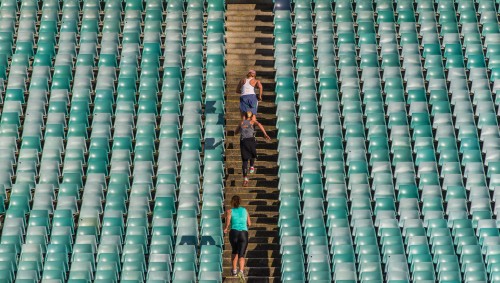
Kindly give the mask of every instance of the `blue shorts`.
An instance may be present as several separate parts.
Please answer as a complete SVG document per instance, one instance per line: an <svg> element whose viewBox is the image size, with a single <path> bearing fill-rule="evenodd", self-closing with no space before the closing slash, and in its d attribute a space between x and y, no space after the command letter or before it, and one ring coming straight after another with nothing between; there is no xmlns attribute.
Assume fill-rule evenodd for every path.
<svg viewBox="0 0 500 283"><path fill-rule="evenodd" d="M244 113L248 111L250 111L255 115L257 114L257 110L258 104L257 96L255 94L251 94L249 95L241 95L240 98L240 111Z"/></svg>

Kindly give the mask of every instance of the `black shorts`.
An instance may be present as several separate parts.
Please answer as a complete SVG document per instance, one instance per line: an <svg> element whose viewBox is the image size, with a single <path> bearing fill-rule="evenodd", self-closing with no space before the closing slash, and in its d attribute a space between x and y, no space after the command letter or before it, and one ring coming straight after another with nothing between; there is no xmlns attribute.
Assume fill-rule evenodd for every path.
<svg viewBox="0 0 500 283"><path fill-rule="evenodd" d="M232 254L235 255L237 254L240 257L245 257L246 250L248 245L248 231L243 231L235 230L231 229L229 235L229 239L232 249Z"/></svg>
<svg viewBox="0 0 500 283"><path fill-rule="evenodd" d="M240 146L241 156L242 160L248 160L257 158L256 143L256 139L254 138L246 138L240 140Z"/></svg>

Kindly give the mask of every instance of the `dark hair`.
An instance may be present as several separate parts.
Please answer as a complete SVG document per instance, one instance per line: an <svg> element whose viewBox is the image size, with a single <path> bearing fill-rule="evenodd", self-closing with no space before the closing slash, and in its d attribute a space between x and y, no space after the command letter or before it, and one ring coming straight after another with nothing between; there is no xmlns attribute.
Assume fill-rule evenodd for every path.
<svg viewBox="0 0 500 283"><path fill-rule="evenodd" d="M240 205L241 200L239 196L238 195L234 195L231 200L231 206L234 208L238 208Z"/></svg>

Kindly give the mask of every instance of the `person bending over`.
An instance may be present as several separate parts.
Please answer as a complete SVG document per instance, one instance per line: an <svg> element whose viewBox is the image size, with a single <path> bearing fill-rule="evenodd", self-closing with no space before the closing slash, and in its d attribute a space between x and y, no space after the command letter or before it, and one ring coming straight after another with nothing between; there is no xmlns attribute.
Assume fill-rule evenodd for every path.
<svg viewBox="0 0 500 283"><path fill-rule="evenodd" d="M254 114L250 111L245 112L245 118L238 126L235 131L235 134L241 133L240 140L240 150L242 161L242 171L244 180L243 182L243 186L247 186L249 181L248 177L248 173L255 173L254 163L257 156L256 145L255 132L254 125L258 126L263 133L265 138L270 141L270 139L263 126L254 118Z"/></svg>
<svg viewBox="0 0 500 283"><path fill-rule="evenodd" d="M263 88L261 82L256 79L256 70L249 70L245 78L241 79L237 87L236 92L240 94L240 109L242 117L242 120L244 120L247 111L251 111L255 117L257 113L258 103L260 101L262 101ZM257 100L257 95L255 91L255 87L259 89L259 97Z"/></svg>

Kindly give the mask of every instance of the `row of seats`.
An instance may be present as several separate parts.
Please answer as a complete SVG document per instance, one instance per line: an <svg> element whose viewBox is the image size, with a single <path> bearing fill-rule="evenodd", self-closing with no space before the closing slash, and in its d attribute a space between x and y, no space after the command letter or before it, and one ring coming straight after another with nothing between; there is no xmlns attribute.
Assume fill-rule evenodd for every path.
<svg viewBox="0 0 500 283"><path fill-rule="evenodd" d="M279 151L280 199L280 233L282 248L282 280L330 280L406 282L445 282L462 281L495 282L499 279L495 268L499 237L496 219L497 208L489 204L496 199L498 142L499 134L495 95L498 88L494 55L499 38L497 17L493 20L490 12L498 10L495 1L417 1L415 6L412 1L355 1L309 1L295 0L291 9L275 10L275 58Z"/></svg>
<svg viewBox="0 0 500 283"><path fill-rule="evenodd" d="M2 157L1 173L2 197L8 204L0 244L0 250L5 251L0 262L0 276L4 281L49 282L221 282L223 237L221 218L223 201L224 109L224 1L168 1L166 7L162 1L90 1L3 1L0 7L0 45L12 51L5 52L4 69L7 82L0 122ZM16 23L21 27L17 31L13 28ZM36 22L40 11L42 20Z"/></svg>
<svg viewBox="0 0 500 283"><path fill-rule="evenodd" d="M280 217L279 222L282 259L282 278L284 282L294 280L301 282L331 282L333 278L331 262L328 246L328 237L323 215L323 185L321 163L317 163L314 157L320 157L319 138L320 130L318 122L318 109L316 99L316 73L314 64L313 23L310 9L295 3L294 10L275 10L275 52L277 123L279 144L278 151L280 202ZM331 73L319 78L321 93L337 85L336 78ZM298 34L306 25L311 27L309 35L298 38ZM333 60L317 57L320 64L334 64ZM332 8L331 1L325 1L327 10ZM304 156L308 153L310 158L299 158L298 151ZM299 123L295 122L297 114L301 117ZM297 133L297 128L301 130L300 139ZM296 20L292 20L291 12L293 12ZM329 35L333 38L333 29ZM294 32L297 35L293 43ZM300 106L296 112L296 104ZM296 29L291 29L293 23ZM303 198L303 206L300 205Z"/></svg>

